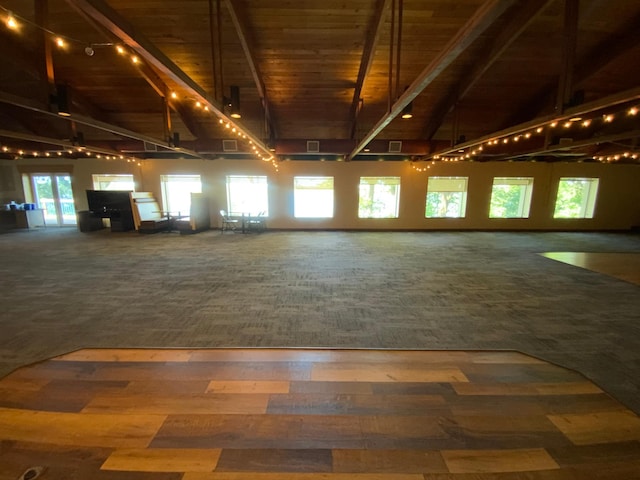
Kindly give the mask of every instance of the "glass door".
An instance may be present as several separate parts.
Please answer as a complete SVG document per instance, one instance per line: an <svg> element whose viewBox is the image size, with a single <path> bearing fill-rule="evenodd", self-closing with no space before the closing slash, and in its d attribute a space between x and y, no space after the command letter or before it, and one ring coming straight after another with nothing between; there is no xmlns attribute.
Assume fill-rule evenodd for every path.
<svg viewBox="0 0 640 480"><path fill-rule="evenodd" d="M39 208L44 210L45 223L49 226L76 225L77 222L70 175L66 174L37 174L32 176L32 184L35 200Z"/></svg>

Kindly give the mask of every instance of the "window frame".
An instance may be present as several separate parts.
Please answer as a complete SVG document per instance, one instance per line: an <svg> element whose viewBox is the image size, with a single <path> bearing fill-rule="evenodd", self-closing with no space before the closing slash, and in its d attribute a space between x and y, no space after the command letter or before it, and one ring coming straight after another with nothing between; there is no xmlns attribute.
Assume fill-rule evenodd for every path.
<svg viewBox="0 0 640 480"><path fill-rule="evenodd" d="M590 219L594 218L598 195L600 177L560 177L557 184L556 198L554 203L553 218L562 220L567 219L571 220L576 219ZM563 182L581 182L587 185L586 195L583 189L583 199L580 205L580 210L577 216L559 216L558 208L558 204Z"/></svg>
<svg viewBox="0 0 640 480"><path fill-rule="evenodd" d="M171 184L171 179L181 179L185 180L188 178L197 179L200 188L196 191L190 190L190 193L202 193L202 176L199 174L167 174L160 176L161 188L164 211L172 214L189 215L191 209L185 210L178 208L174 208L171 204L167 184ZM189 205L191 199L189 197Z"/></svg>
<svg viewBox="0 0 640 480"><path fill-rule="evenodd" d="M493 180L490 200L489 205L489 218L494 219L529 219L534 183L534 177L494 177ZM518 185L524 187L524 193L521 189L519 196L518 215L512 216L500 216L492 215L495 190L494 190L496 186L502 186L504 185Z"/></svg>
<svg viewBox="0 0 640 480"><path fill-rule="evenodd" d="M400 194L401 180L401 176L361 176L358 187L359 196L358 197L358 218L365 219L392 219L399 218ZM370 211L371 212L376 201L376 197L382 193L378 193L376 187L395 187L393 195L394 196L393 215L363 215L363 209L362 205L363 199L363 187L369 186L370 193L369 198L372 204ZM386 180L392 180L392 182L383 182Z"/></svg>
<svg viewBox="0 0 640 480"><path fill-rule="evenodd" d="M239 215L243 214L251 216L261 216L265 218L269 216L269 187L268 176L264 175L243 175L231 174L226 176L225 181L227 208L228 215ZM248 180L255 179L259 180L253 184L264 188L264 197L254 205L247 207L234 208L236 203L254 203L252 202L236 202L232 200L232 196L233 184L232 179L246 179ZM249 180L247 184L252 184Z"/></svg>
<svg viewBox="0 0 640 480"><path fill-rule="evenodd" d="M425 218L430 219L441 219L448 218L452 219L457 218L466 218L466 211L468 190L469 176L430 176L427 181L425 203ZM429 201L429 194L442 194L444 193L459 193L461 196L458 209L459 210L457 215L449 215L445 214L444 216L428 215ZM430 191L430 185L433 181L434 184L439 181L460 181L464 183L464 190L438 190Z"/></svg>
<svg viewBox="0 0 640 480"><path fill-rule="evenodd" d="M94 190L109 191L113 190L128 191L135 191L135 178L133 174L92 174L92 184ZM105 189L100 187L100 183L106 183L106 180L100 180L100 178L104 178L106 177L119 178L123 178L125 177L131 181L132 188L115 188L113 189L109 188ZM117 184L126 182L113 181L110 183Z"/></svg>
<svg viewBox="0 0 640 480"><path fill-rule="evenodd" d="M295 219L331 219L335 217L335 180L333 176L315 176L304 175L300 176L294 176L293 181L293 214ZM298 188L297 181L315 180L319 183L327 181L331 182L331 188L306 188L306 190L331 190L331 199L330 214L322 215L307 215L299 213L298 206L299 205L298 192L304 190Z"/></svg>

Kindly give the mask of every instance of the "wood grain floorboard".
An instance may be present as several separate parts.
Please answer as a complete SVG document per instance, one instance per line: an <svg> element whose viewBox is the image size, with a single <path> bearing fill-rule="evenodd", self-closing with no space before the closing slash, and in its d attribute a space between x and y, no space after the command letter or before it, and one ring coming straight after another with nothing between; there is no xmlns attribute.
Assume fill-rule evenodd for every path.
<svg viewBox="0 0 640 480"><path fill-rule="evenodd" d="M0 381L0 480L15 480L31 466L46 466L46 480L246 480L518 480L637 479L640 466L640 418L577 373L516 352L454 351L405 351L281 349L157 350L98 349L78 351L20 369Z"/></svg>
<svg viewBox="0 0 640 480"><path fill-rule="evenodd" d="M610 276L635 284L640 285L640 254L626 253L563 252L548 252L541 255L551 259Z"/></svg>

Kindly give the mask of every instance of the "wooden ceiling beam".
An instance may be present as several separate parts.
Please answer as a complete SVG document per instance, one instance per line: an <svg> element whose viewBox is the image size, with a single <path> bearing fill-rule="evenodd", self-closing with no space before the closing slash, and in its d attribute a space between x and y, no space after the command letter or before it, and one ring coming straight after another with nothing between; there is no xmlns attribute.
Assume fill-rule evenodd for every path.
<svg viewBox="0 0 640 480"><path fill-rule="evenodd" d="M556 0L528 0L522 8L514 9L508 22L507 28L494 38L474 64L462 74L458 83L436 106L426 125L423 134L426 139L431 140L442 124L446 116L468 93L472 88L523 32L527 29L540 13Z"/></svg>
<svg viewBox="0 0 640 480"><path fill-rule="evenodd" d="M390 0L377 0L375 12L373 20L368 31L363 51L353 97L349 113L350 127L350 134L349 138L354 139L356 130L358 113L359 109L361 92L365 81L372 65L376 49L385 19L384 13L388 8Z"/></svg>
<svg viewBox="0 0 640 480"><path fill-rule="evenodd" d="M168 147L165 140L161 140L134 132L121 127L77 114L73 113L69 116L61 116L56 113L50 112L42 103L29 99L17 97L4 92L0 92L0 103L4 103L56 118L95 128L118 136L132 139L151 144L170 150L177 151L196 158L201 158L199 153L179 148Z"/></svg>
<svg viewBox="0 0 640 480"><path fill-rule="evenodd" d="M561 70L559 73L555 107L556 114L562 114L569 103L572 96L574 77L575 60L577 44L579 13L579 0L564 0L565 4Z"/></svg>
<svg viewBox="0 0 640 480"><path fill-rule="evenodd" d="M591 50L586 53L582 61L576 66L573 81L574 87L578 87L594 75L601 71L614 60L640 45L640 31L637 27L640 22L640 14L628 21L625 28L611 35ZM505 124L505 129L510 125L522 122L523 118L539 117L552 103L552 99L557 87L556 82L543 86L525 105L518 108Z"/></svg>
<svg viewBox="0 0 640 480"><path fill-rule="evenodd" d="M241 8L237 0L224 0L230 15L243 50L250 70L259 95L262 101L266 120L271 138L278 138L272 111L261 71L255 56L255 44L251 30L246 19L246 14Z"/></svg>
<svg viewBox="0 0 640 480"><path fill-rule="evenodd" d="M497 139L533 130L541 126L547 125L554 121L561 122L573 117L582 116L627 103L640 100L640 86L632 89L614 94L596 101L583 104L569 108L561 115L552 114L543 116L481 137L467 142L462 143L428 155L424 159L430 159L436 156L448 155L463 150L481 145L491 140Z"/></svg>
<svg viewBox="0 0 640 480"><path fill-rule="evenodd" d="M49 145L61 147L64 149L77 149L77 145L70 141L35 135L0 129L0 137L26 141L32 143L36 143L44 145ZM97 153L109 155L119 155L122 153L116 149L105 148L101 146L95 146L87 145L83 148L92 152L93 153ZM42 150L37 148L33 150Z"/></svg>
<svg viewBox="0 0 640 480"><path fill-rule="evenodd" d="M511 6L515 3L515 0L487 0L473 15L431 62L395 102L390 109L361 140L347 158L348 161L355 156L389 124L412 101L428 86L495 21Z"/></svg>
<svg viewBox="0 0 640 480"><path fill-rule="evenodd" d="M204 130L196 119L191 111L178 105L170 100L170 89L150 64L142 63L136 67L141 75L153 89L161 98L162 117L164 134L168 144L172 143L172 134L170 108L172 109L180 116L182 121L192 135L199 137ZM84 10L81 7L71 3L71 5L74 9L86 22L103 35L106 41L110 43L114 40L114 36L112 32L107 31L103 25L99 23Z"/></svg>
<svg viewBox="0 0 640 480"><path fill-rule="evenodd" d="M172 61L158 48L141 34L105 2L101 0L66 0L69 4L83 11L96 22L137 53L147 63L193 95L214 114L227 123L239 129L245 133L248 140L259 150L268 157L271 157L271 153L261 139L233 119L226 115L222 106L209 96L207 92Z"/></svg>

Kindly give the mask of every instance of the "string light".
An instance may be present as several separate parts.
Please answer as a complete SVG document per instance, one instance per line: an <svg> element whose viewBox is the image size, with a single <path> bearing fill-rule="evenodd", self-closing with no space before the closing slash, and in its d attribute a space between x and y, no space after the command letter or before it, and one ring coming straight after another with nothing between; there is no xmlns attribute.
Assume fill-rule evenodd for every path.
<svg viewBox="0 0 640 480"><path fill-rule="evenodd" d="M86 150L86 152L82 146L82 152L80 148L76 148L77 152L71 149L59 150L54 152L46 151L37 151L27 152L22 149L18 149L14 150L6 145L2 145L1 149L2 153L7 154L15 153L14 159L18 159L23 158L28 155L34 158L50 158L55 153L58 157L62 157L65 154L73 155L75 153L84 153L88 158L94 155L91 151ZM112 156L107 155L95 154L95 159L115 160L119 159L123 161L125 160L124 155ZM131 159L127 159L127 161L135 161L135 158L131 157Z"/></svg>
<svg viewBox="0 0 640 480"><path fill-rule="evenodd" d="M458 161L467 159L471 159L478 154L478 150L482 149L483 145L487 147L492 147L500 144L507 144L511 141L518 142L523 139L529 140L536 134L542 134L545 129L545 125L540 125L533 130L527 131L524 133L520 132L494 139L487 140L480 144L471 145L465 149L456 150L464 155L449 157L444 157L441 161ZM566 121L562 121L562 126L567 129L572 127L574 123L580 122L580 127L585 128L590 127L593 123L594 119L584 119L579 116L575 116ZM596 118L600 118L603 123L612 123L616 118L616 114L604 114ZM640 109L637 105L626 110L627 115L632 116L637 115ZM561 120L554 120L546 125L547 128L556 128ZM430 157L432 159L439 159L441 154Z"/></svg>
<svg viewBox="0 0 640 480"><path fill-rule="evenodd" d="M17 22L11 13L9 13L6 20L6 24L9 29L14 30L18 30L19 26Z"/></svg>

